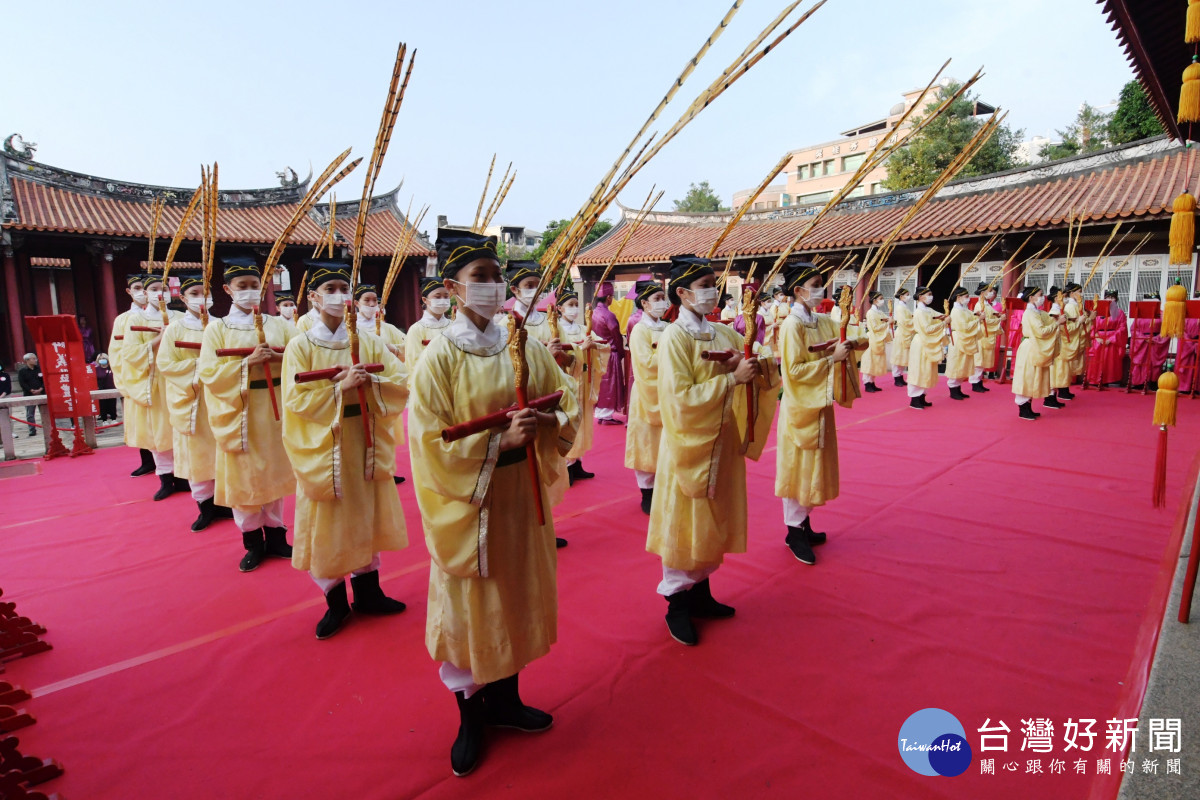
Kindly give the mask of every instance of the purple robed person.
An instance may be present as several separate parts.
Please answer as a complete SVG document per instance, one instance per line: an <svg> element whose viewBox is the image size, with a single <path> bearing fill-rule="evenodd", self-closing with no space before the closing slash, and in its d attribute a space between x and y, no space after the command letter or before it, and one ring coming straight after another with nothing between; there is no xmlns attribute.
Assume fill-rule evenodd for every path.
<svg viewBox="0 0 1200 800"><path fill-rule="evenodd" d="M627 413L628 391L625 370L625 350L619 322L608 306L615 294L612 285L606 282L597 289L596 298L596 306L592 315L592 332L611 347L611 353L606 372L602 380L596 405L595 416L597 420L611 420L614 413Z"/></svg>

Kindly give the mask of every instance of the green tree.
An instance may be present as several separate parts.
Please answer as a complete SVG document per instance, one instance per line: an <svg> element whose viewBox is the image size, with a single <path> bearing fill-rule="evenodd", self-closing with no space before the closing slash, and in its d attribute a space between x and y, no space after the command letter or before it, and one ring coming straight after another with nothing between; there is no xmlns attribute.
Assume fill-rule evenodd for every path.
<svg viewBox="0 0 1200 800"><path fill-rule="evenodd" d="M1130 80L1121 90L1118 106L1108 122L1108 139L1112 145L1119 145L1163 134L1164 130L1148 100L1143 87L1137 80Z"/></svg>
<svg viewBox="0 0 1200 800"><path fill-rule="evenodd" d="M540 261L542 257L550 248L559 235L568 227L571 221L569 218L559 220L552 220L547 223L542 239L536 248L529 253L528 258ZM593 227L584 240L585 247L595 241L614 227L612 223L605 220L600 220Z"/></svg>
<svg viewBox="0 0 1200 800"><path fill-rule="evenodd" d="M1063 141L1059 144L1048 144L1043 146L1039 152L1039 156L1048 160L1055 160L1079 154L1084 154L1100 150L1109 146L1108 134L1110 126L1110 115L1102 113L1085 102L1081 105L1074 122L1065 129L1056 131Z"/></svg>
<svg viewBox="0 0 1200 800"><path fill-rule="evenodd" d="M973 113L978 96L968 91L949 106L946 112L932 122L906 146L891 156L887 163L888 176L882 186L889 191L902 190L930 185L963 149L983 124ZM1023 165L1015 156L1025 131L1001 124L972 160L959 172L959 178L995 173ZM936 99L923 110L930 114L941 101ZM943 88L943 94L951 94L959 89L957 84Z"/></svg>
<svg viewBox="0 0 1200 800"><path fill-rule="evenodd" d="M707 212L728 211L728 207L723 207L717 194L712 190L707 181L702 181L698 184L690 184L689 189L682 200L674 200L674 210L684 212Z"/></svg>

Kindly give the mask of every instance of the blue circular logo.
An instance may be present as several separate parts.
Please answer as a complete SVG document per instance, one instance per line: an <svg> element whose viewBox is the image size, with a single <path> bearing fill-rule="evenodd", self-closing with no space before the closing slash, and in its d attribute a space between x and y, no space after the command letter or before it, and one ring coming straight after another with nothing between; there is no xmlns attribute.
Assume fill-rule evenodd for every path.
<svg viewBox="0 0 1200 800"><path fill-rule="evenodd" d="M898 746L901 757L909 768L921 775L952 777L962 774L971 765L972 751L965 737L965 730L955 716L939 708L925 708L911 715L901 727L898 739Z"/></svg>

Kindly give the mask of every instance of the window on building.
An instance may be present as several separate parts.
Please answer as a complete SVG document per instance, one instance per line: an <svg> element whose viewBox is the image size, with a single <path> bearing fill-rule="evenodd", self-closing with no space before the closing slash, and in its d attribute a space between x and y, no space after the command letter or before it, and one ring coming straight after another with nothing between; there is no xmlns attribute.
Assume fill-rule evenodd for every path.
<svg viewBox="0 0 1200 800"><path fill-rule="evenodd" d="M858 169L865 160L867 154L856 154L843 157L841 163L842 172L851 172Z"/></svg>
<svg viewBox="0 0 1200 800"><path fill-rule="evenodd" d="M848 197L858 197L862 196L866 194L866 187L860 185L854 188L848 195Z"/></svg>
<svg viewBox="0 0 1200 800"><path fill-rule="evenodd" d="M783 194L781 201L781 206L786 207L790 206L791 200L791 196L787 194Z"/></svg>
<svg viewBox="0 0 1200 800"><path fill-rule="evenodd" d="M871 184L871 191L870 193L874 195L882 193L884 191L882 187L881 182L876 182Z"/></svg>
<svg viewBox="0 0 1200 800"><path fill-rule="evenodd" d="M808 177L808 165L802 165L798 167L797 174L797 180L806 180Z"/></svg>
<svg viewBox="0 0 1200 800"><path fill-rule="evenodd" d="M834 174L834 159L830 159L822 162L822 175L829 175Z"/></svg>
<svg viewBox="0 0 1200 800"><path fill-rule="evenodd" d="M803 205L808 204L824 203L829 201L833 195L833 191L827 191L802 195L798 199L798 203Z"/></svg>

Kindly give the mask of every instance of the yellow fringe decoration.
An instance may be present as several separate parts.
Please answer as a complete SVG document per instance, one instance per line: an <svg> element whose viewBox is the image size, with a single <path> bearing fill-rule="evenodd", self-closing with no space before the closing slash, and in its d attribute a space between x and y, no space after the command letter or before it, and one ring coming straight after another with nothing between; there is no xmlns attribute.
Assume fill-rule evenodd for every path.
<svg viewBox="0 0 1200 800"><path fill-rule="evenodd" d="M1179 384L1179 380L1175 373L1167 371L1158 377L1153 420L1153 425L1157 426L1176 425L1177 392Z"/></svg>
<svg viewBox="0 0 1200 800"><path fill-rule="evenodd" d="M1177 118L1180 123L1200 122L1200 63L1193 62L1183 72L1179 109Z"/></svg>
<svg viewBox="0 0 1200 800"><path fill-rule="evenodd" d="M1170 252L1169 257L1169 264L1190 264L1192 260L1192 252L1194 247L1196 199L1186 191L1174 200L1169 237Z"/></svg>
<svg viewBox="0 0 1200 800"><path fill-rule="evenodd" d="M1200 0L1189 0L1186 17L1185 34L1185 41L1190 44L1200 43Z"/></svg>
<svg viewBox="0 0 1200 800"><path fill-rule="evenodd" d="M1180 339L1184 336L1184 324L1186 313L1187 290L1182 284L1175 284L1167 288L1162 316L1161 336Z"/></svg>

